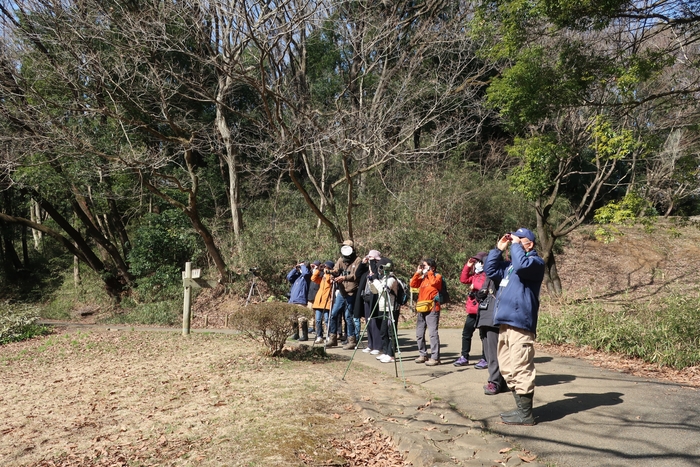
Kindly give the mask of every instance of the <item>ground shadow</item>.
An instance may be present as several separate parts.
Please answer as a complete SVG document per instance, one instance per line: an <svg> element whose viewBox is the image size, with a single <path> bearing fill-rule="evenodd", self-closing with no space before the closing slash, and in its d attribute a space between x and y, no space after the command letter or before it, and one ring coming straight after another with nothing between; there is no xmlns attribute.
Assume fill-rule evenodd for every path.
<svg viewBox="0 0 700 467"><path fill-rule="evenodd" d="M563 395L569 398L562 400L548 403L542 406L536 406L533 410L537 423L543 423L550 422L561 419L569 415L603 406L608 406L617 405L623 402L621 398L624 394L617 392L610 392L601 394L589 393L568 393Z"/></svg>
<svg viewBox="0 0 700 467"><path fill-rule="evenodd" d="M553 374L543 375L537 374L535 381L535 386L552 386L567 383L575 380L577 378L575 376L571 375Z"/></svg>
<svg viewBox="0 0 700 467"><path fill-rule="evenodd" d="M540 357L535 357L534 359L534 363L540 364L549 362L553 360L553 358L549 356L542 356Z"/></svg>

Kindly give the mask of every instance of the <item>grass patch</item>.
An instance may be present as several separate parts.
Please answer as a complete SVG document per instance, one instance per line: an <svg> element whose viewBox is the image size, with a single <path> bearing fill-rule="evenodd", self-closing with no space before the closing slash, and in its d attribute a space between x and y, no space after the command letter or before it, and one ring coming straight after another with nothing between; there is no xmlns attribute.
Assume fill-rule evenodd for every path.
<svg viewBox="0 0 700 467"><path fill-rule="evenodd" d="M619 311L607 311L599 302L565 306L557 313L542 313L538 325L538 340L546 344L570 344L590 347L596 350L615 353L677 369L700 365L700 298L677 295L672 295L653 305L630 305Z"/></svg>
<svg viewBox="0 0 700 467"><path fill-rule="evenodd" d="M123 307L119 313L115 313L105 321L110 323L119 324L135 324L169 326L178 324L182 322L182 299L178 300L165 300L157 302L151 302L138 304L134 303L124 303Z"/></svg>

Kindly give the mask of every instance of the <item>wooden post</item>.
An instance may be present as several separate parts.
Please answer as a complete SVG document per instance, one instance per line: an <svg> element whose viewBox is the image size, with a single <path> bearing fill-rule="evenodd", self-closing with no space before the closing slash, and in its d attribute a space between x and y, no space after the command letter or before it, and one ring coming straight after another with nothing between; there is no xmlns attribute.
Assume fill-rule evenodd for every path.
<svg viewBox="0 0 700 467"><path fill-rule="evenodd" d="M185 269L183 276L185 286L184 287L183 319L182 335L186 336L190 334L190 325L191 303L191 286L189 282L192 276L191 262L186 262Z"/></svg>

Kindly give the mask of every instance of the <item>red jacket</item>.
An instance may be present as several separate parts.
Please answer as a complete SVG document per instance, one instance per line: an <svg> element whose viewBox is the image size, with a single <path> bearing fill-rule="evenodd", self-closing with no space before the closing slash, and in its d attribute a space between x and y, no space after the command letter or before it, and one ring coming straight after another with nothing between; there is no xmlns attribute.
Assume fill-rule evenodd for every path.
<svg viewBox="0 0 700 467"><path fill-rule="evenodd" d="M465 264L465 265L460 276L460 282L471 285L470 290L475 292L481 289L488 278L484 272L477 274L473 274L473 268ZM474 298L468 295L466 302L466 312L469 314L478 314L478 310L479 302Z"/></svg>

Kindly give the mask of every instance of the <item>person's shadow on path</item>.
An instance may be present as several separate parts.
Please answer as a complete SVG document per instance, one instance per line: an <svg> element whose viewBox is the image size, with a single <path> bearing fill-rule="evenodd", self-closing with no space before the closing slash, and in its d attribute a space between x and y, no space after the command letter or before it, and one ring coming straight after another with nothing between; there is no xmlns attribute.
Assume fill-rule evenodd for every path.
<svg viewBox="0 0 700 467"><path fill-rule="evenodd" d="M567 383L572 381L576 379L576 377L572 375L558 374L549 374L545 375L537 375L535 381L536 387L541 386L552 386Z"/></svg>
<svg viewBox="0 0 700 467"><path fill-rule="evenodd" d="M568 393L564 394L568 399L561 400L548 403L542 406L535 406L532 411L537 423L549 422L561 419L569 415L603 406L607 406L618 405L624 401L620 398L624 394L617 392L609 392L600 394L590 393Z"/></svg>

